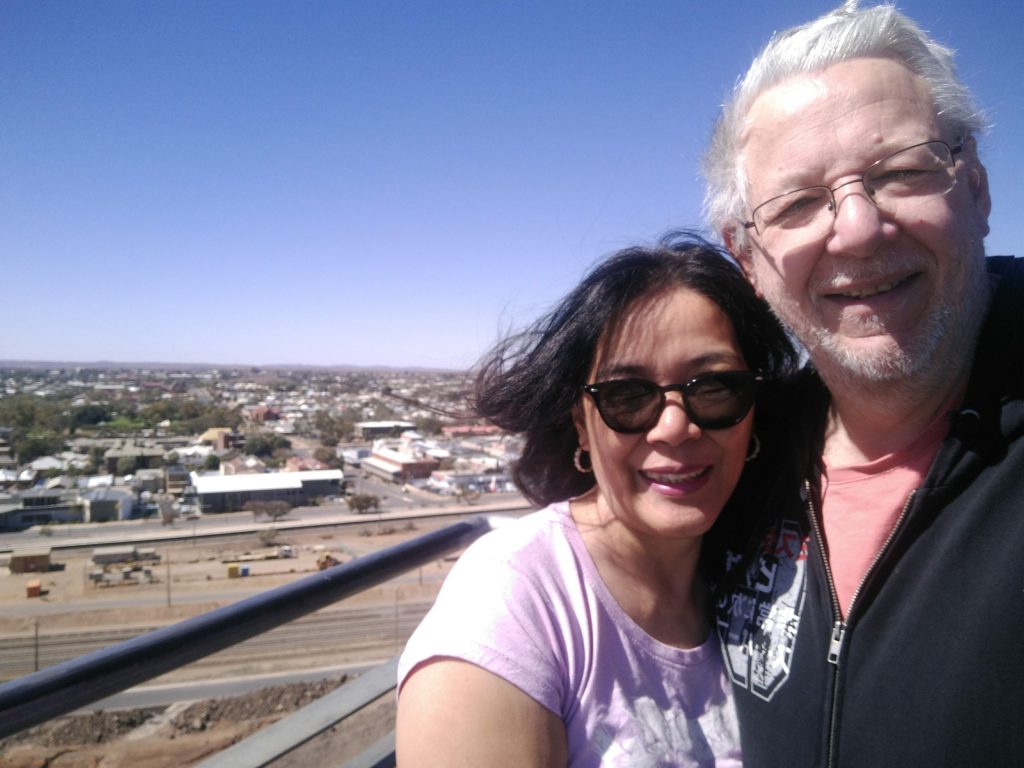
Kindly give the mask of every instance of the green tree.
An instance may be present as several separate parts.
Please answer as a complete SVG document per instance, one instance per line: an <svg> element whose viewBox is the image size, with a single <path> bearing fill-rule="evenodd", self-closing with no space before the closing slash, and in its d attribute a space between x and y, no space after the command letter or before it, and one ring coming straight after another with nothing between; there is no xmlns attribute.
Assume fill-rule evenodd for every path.
<svg viewBox="0 0 1024 768"><path fill-rule="evenodd" d="M68 425L67 400L48 398L25 394L20 394L9 397L0 397L0 425L12 428L15 439L32 434L60 434L66 431Z"/></svg>
<svg viewBox="0 0 1024 768"><path fill-rule="evenodd" d="M379 510L380 504L380 499L377 495L363 493L354 495L346 498L346 503L349 509L357 514L363 514L371 511L375 511Z"/></svg>
<svg viewBox="0 0 1024 768"><path fill-rule="evenodd" d="M215 454L211 454L204 459L203 469L211 471L220 469L220 458Z"/></svg>
<svg viewBox="0 0 1024 768"><path fill-rule="evenodd" d="M339 441L347 441L352 439L355 433L355 424L357 420L356 415L347 410L336 419L336 423L338 430Z"/></svg>
<svg viewBox="0 0 1024 768"><path fill-rule="evenodd" d="M421 434L427 436L439 434L441 432L443 424L438 418L431 416L426 416L415 419L415 430Z"/></svg>
<svg viewBox="0 0 1024 768"><path fill-rule="evenodd" d="M135 457L131 456L122 456L117 459L116 468L116 474L121 476L125 475L132 474L136 471L137 461Z"/></svg>
<svg viewBox="0 0 1024 768"><path fill-rule="evenodd" d="M32 434L19 438L15 437L13 444L14 452L19 462L24 464L43 456L47 456L64 450L65 444L63 437L51 434Z"/></svg>
<svg viewBox="0 0 1024 768"><path fill-rule="evenodd" d="M365 407L366 412L372 415L372 420L382 421L397 420L399 415L390 404L378 398L375 398L368 401Z"/></svg>
<svg viewBox="0 0 1024 768"><path fill-rule="evenodd" d="M112 409L110 405L92 404L93 403L78 407L72 410L70 422L70 431L73 432L80 426L87 425L96 425L110 420L112 416Z"/></svg>
<svg viewBox="0 0 1024 768"><path fill-rule="evenodd" d="M291 443L284 437L275 433L258 433L247 436L245 449L247 453L264 459L272 457L280 449L291 449Z"/></svg>
<svg viewBox="0 0 1024 768"><path fill-rule="evenodd" d="M105 454L105 449L100 446L91 446L88 452L90 465L95 473L103 470L105 466L104 458Z"/></svg>
<svg viewBox="0 0 1024 768"><path fill-rule="evenodd" d="M268 547L273 546L278 537L279 533L275 528L271 527L259 531L258 538L263 547Z"/></svg>
<svg viewBox="0 0 1024 768"><path fill-rule="evenodd" d="M344 464L343 459L338 455L334 449L326 447L317 447L313 453L313 458L327 465L333 469L344 469Z"/></svg>
<svg viewBox="0 0 1024 768"><path fill-rule="evenodd" d="M284 501L251 501L246 503L245 509L252 512L255 518L262 516L269 517L272 521L276 521L286 516L290 510L289 504Z"/></svg>

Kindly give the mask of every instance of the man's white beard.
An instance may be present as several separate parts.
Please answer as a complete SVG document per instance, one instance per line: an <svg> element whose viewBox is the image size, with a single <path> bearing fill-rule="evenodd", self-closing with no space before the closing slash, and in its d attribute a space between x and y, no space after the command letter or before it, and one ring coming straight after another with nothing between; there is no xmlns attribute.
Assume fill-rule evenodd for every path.
<svg viewBox="0 0 1024 768"><path fill-rule="evenodd" d="M807 322L789 296L768 297L773 311L805 347L815 365L831 386L843 382L849 385L912 384L914 390L940 389L968 365L988 306L989 282L984 260L984 248L980 237L969 237L961 248L951 255L964 270L957 281L960 290L940 292L913 338L904 347L892 339L871 349L851 345L849 337ZM884 333L884 323L873 315L862 320L865 326L879 333Z"/></svg>

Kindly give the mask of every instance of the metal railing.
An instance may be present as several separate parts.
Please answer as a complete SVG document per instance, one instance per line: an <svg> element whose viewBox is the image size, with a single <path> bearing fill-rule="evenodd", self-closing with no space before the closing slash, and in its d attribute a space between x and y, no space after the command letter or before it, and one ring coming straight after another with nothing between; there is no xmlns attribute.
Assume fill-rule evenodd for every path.
<svg viewBox="0 0 1024 768"><path fill-rule="evenodd" d="M0 738L67 713L221 650L386 581L465 546L492 528L490 518L479 517L468 519L319 572L288 584L206 613L53 666L0 685ZM297 732L293 747L312 737ZM241 761L231 765L263 765Z"/></svg>
<svg viewBox="0 0 1024 768"><path fill-rule="evenodd" d="M265 728L199 764L196 768L261 768L298 747L395 688L399 656L362 674L352 682L338 688L274 724ZM393 755L395 747L393 730L347 764L344 768L376 768L394 764Z"/></svg>

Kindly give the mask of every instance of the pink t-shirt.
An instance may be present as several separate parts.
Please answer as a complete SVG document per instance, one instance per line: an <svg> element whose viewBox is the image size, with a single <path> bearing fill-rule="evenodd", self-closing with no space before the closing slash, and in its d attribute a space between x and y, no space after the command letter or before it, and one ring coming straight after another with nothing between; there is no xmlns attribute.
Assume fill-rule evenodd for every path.
<svg viewBox="0 0 1024 768"><path fill-rule="evenodd" d="M399 687L418 664L441 655L469 661L507 680L562 719L568 738L569 766L740 766L741 757L735 708L714 633L698 648L687 650L666 646L648 635L625 614L604 585L570 515L567 503L558 504L509 523L476 541L455 564L434 605L408 643L399 665Z"/></svg>
<svg viewBox="0 0 1024 768"><path fill-rule="evenodd" d="M856 466L836 467L826 464L826 472L822 479L822 517L830 565L843 617L847 616L858 587L895 526L913 491L921 485L948 429L947 412L943 410L921 437L905 451L889 455L870 463Z"/></svg>

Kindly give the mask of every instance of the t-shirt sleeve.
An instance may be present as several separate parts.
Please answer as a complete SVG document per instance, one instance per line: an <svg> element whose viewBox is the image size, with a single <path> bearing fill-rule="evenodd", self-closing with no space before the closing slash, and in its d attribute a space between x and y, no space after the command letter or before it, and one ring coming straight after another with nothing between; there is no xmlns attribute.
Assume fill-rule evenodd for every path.
<svg viewBox="0 0 1024 768"><path fill-rule="evenodd" d="M557 616L557 600L532 578L520 562L481 540L466 551L450 572L434 605L410 639L400 660L398 677L399 689L409 674L420 664L438 657L456 658L475 664L515 685L552 712L561 715L565 685L564 643Z"/></svg>

